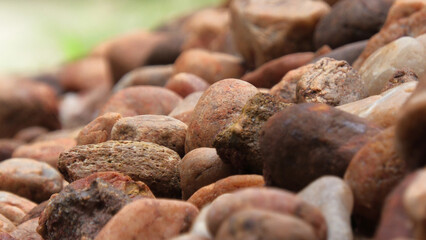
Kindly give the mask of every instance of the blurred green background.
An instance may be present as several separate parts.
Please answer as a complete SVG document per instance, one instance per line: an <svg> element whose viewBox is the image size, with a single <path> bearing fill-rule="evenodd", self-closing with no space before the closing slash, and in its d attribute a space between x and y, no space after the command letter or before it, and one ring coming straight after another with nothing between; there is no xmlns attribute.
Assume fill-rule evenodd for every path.
<svg viewBox="0 0 426 240"><path fill-rule="evenodd" d="M137 29L150 29L164 21L202 7L217 4L221 0L38 0L34 1L24 0L0 0L0 74L21 73L36 73L56 66L62 63L85 55L96 44L118 34Z"/></svg>

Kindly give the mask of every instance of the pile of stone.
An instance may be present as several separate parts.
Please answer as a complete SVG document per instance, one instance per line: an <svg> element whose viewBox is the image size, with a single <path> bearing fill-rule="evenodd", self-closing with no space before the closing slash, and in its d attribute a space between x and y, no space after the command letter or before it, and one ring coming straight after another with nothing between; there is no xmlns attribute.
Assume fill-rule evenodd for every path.
<svg viewBox="0 0 426 240"><path fill-rule="evenodd" d="M147 239L202 240L282 239L287 240L426 239L426 0L230 0L219 6L200 10L166 23L151 32L139 31L116 37L99 45L85 58L63 65L55 71L35 76L1 76L0 84L0 239L97 240Z"/></svg>

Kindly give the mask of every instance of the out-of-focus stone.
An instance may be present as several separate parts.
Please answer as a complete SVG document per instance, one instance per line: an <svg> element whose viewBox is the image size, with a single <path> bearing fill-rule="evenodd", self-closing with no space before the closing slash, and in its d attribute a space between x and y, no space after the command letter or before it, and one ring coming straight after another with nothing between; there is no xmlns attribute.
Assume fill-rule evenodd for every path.
<svg viewBox="0 0 426 240"><path fill-rule="evenodd" d="M117 113L110 112L98 117L83 128L80 132L77 137L77 144L79 145L94 144L104 142L110 139L111 135L111 131L115 123L122 118L121 114Z"/></svg>
<svg viewBox="0 0 426 240"><path fill-rule="evenodd" d="M108 141L103 143L87 145L79 145L61 154L59 160L58 168L64 176L67 181L71 182L88 176L95 172L114 171L125 174L136 181L141 181L148 185L153 193L158 197L179 197L181 193L178 166L181 160L177 153L167 148L154 143L130 141Z"/></svg>
<svg viewBox="0 0 426 240"><path fill-rule="evenodd" d="M212 235L209 230L207 224L207 215L210 208L211 204L208 204L201 209L198 215L193 223L191 227L190 234L191 234L207 238L208 239L213 239Z"/></svg>
<svg viewBox="0 0 426 240"><path fill-rule="evenodd" d="M310 240L319 239L315 234L313 227L306 222L294 216L276 213L276 212L252 209L247 210L242 210L237 212L224 221L217 233L215 239L220 240L243 240L252 238L253 239L289 239Z"/></svg>
<svg viewBox="0 0 426 240"><path fill-rule="evenodd" d="M100 115L110 112L115 112L120 113L124 117L148 114L167 115L182 101L181 97L175 93L167 89L153 86L137 86L135 87L130 87L122 90L114 94L101 109Z"/></svg>
<svg viewBox="0 0 426 240"><path fill-rule="evenodd" d="M62 177L58 171L46 163L40 162L35 160L22 158L13 158L0 163L0 190L7 191L29 199L38 202L46 200L53 194L59 192L62 188Z"/></svg>
<svg viewBox="0 0 426 240"><path fill-rule="evenodd" d="M213 183L223 178L225 178L237 172L232 168L232 166L224 163L216 153L216 149L212 148L198 148L191 151L184 156L181 163L179 167L180 177L180 182L182 190L182 198L185 200L192 196L197 190L203 187Z"/></svg>
<svg viewBox="0 0 426 240"><path fill-rule="evenodd" d="M243 56L249 65L257 67L271 60L290 53L309 51L313 50L313 35L315 27L320 18L329 12L330 8L327 4L321 1L303 0L281 0L277 1L261 0L237 0L232 2L230 7L231 17L231 27L236 47Z"/></svg>
<svg viewBox="0 0 426 240"><path fill-rule="evenodd" d="M68 138L76 139L76 138L81 130L83 128L79 127L77 128L69 129L65 129L53 131L41 135L36 138L33 142L45 141L61 139Z"/></svg>
<svg viewBox="0 0 426 240"><path fill-rule="evenodd" d="M1 214L0 215L0 232L3 233L9 233L15 230L16 226L7 218ZM1 237L0 235L0 239L4 239Z"/></svg>
<svg viewBox="0 0 426 240"><path fill-rule="evenodd" d="M18 226L20 222L30 210L36 206L37 205L33 202L29 200L8 192L0 191L0 214L4 217L11 221L14 225Z"/></svg>
<svg viewBox="0 0 426 240"><path fill-rule="evenodd" d="M426 167L418 172L418 174L413 182L409 186L405 192L403 198L403 203L406 211L411 218L414 222L415 228L415 235L416 239L425 239L426 237L426 189L425 185L426 179Z"/></svg>
<svg viewBox="0 0 426 240"><path fill-rule="evenodd" d="M191 122L194 109L199 100L203 94L205 92L196 92L187 96L182 102L177 105L169 115L170 116L179 120L183 122L189 126L190 122Z"/></svg>
<svg viewBox="0 0 426 240"><path fill-rule="evenodd" d="M264 160L264 174L267 185L296 191L300 190L314 180L325 175L343 176L352 158L365 143L373 136L379 133L380 129L357 116L347 113L324 104L313 104L309 103L291 106L271 117L265 124L261 134L260 147Z"/></svg>
<svg viewBox="0 0 426 240"><path fill-rule="evenodd" d="M181 156L185 156L184 146L187 129L187 125L176 119L168 116L154 115L141 115L137 116L123 118L117 121L111 131L111 140L128 140L155 143L164 146L173 150Z"/></svg>
<svg viewBox="0 0 426 240"><path fill-rule="evenodd" d="M2 161L11 158L14 151L22 145L26 144L25 143L19 140L9 139L0 139L0 161Z"/></svg>
<svg viewBox="0 0 426 240"><path fill-rule="evenodd" d="M111 218L124 206L132 200L122 192L99 178L91 182L90 187L81 189L75 189L69 185L62 191L51 198L40 218L39 223L38 232L44 239L48 240L61 239L65 240L78 239L93 239L96 235L107 222Z"/></svg>
<svg viewBox="0 0 426 240"><path fill-rule="evenodd" d="M168 239L188 231L198 212L197 208L191 204L181 201L161 199L141 199L127 205L114 216L105 226L94 240L109 240L132 239L136 240L149 239L155 240L158 239Z"/></svg>
<svg viewBox="0 0 426 240"><path fill-rule="evenodd" d="M96 88L100 86L111 88L112 84L112 78L110 69L108 63L104 58L98 57L90 57L80 60L76 61L66 65L59 70L58 77L60 83L63 89L67 91L89 91Z"/></svg>
<svg viewBox="0 0 426 240"><path fill-rule="evenodd" d="M377 0L373 1L365 0L342 0L332 8L331 11L320 20L315 30L315 45L318 48L324 45L328 45L333 48L336 48L346 44L362 40L368 39L379 31L386 19L387 14L394 0Z"/></svg>
<svg viewBox="0 0 426 240"><path fill-rule="evenodd" d="M293 70L289 71L282 79L280 82L271 88L270 93L272 95L277 96L281 98L286 102L291 103L297 103L296 93L296 89L298 81L300 80L304 73L308 72L313 65L314 64L308 64Z"/></svg>
<svg viewBox="0 0 426 240"><path fill-rule="evenodd" d="M29 220L19 225L14 231L10 233L11 236L17 239L34 240L43 240L43 238L38 234L36 230L38 226L38 218L34 218L34 219Z"/></svg>
<svg viewBox="0 0 426 240"><path fill-rule="evenodd" d="M367 44L367 40L363 40L365 41L360 41L352 43L347 44L340 47L332 50L329 52L319 56L312 60L313 63L317 62L320 58L326 57L331 58L338 60L342 60L348 62L348 64L352 65L362 52Z"/></svg>
<svg viewBox="0 0 426 240"><path fill-rule="evenodd" d="M236 193L222 195L214 201L213 201L207 214L207 224L211 233L215 236L224 221L234 214L242 210L255 209L270 211L277 213L291 215L305 221L314 229L315 237L321 240L325 240L327 235L327 226L323 216L319 210L306 202L296 195L286 191L282 190L266 188L251 188L234 192Z"/></svg>
<svg viewBox="0 0 426 240"><path fill-rule="evenodd" d="M409 98L416 88L418 82L412 81L413 82L408 82L384 92L380 95L374 95L370 97L354 102L336 107L341 110L358 116L364 118L370 122L375 124L380 127L385 128L396 125L398 119L399 113L402 109L402 107L408 98Z"/></svg>
<svg viewBox="0 0 426 240"><path fill-rule="evenodd" d="M358 59L354 62L353 67L359 70L366 60L371 55L377 50L393 41L405 36L416 37L426 33L426 1L422 0L395 0L395 2L389 10L386 21L380 32L371 37L366 47Z"/></svg>
<svg viewBox="0 0 426 240"><path fill-rule="evenodd" d="M56 169L58 160L60 153L61 153L70 149L76 145L76 140L69 138L62 139L41 141L20 146L13 153L12 158L28 158L36 160L47 163Z"/></svg>
<svg viewBox="0 0 426 240"><path fill-rule="evenodd" d="M353 238L351 223L351 215L354 201L352 192L348 185L340 178L329 176L328 176L317 179L297 194L300 197L308 203L319 208L323 214L327 223L328 228L327 239L332 240L352 240Z"/></svg>
<svg viewBox="0 0 426 240"><path fill-rule="evenodd" d="M128 73L121 78L115 85L112 92L117 92L128 87L143 85L159 86L160 87L164 86L169 79L173 74L173 65L162 65L158 66L148 66L137 68Z"/></svg>
<svg viewBox="0 0 426 240"><path fill-rule="evenodd" d="M245 74L241 79L250 83L259 88L270 88L279 83L281 79L285 76L287 72L300 67L310 62L313 58L314 54L310 52L303 53L299 53L289 54L284 56L267 62L252 72Z"/></svg>
<svg viewBox="0 0 426 240"><path fill-rule="evenodd" d="M190 73L195 75L205 80L210 84L212 84L221 80L229 78L240 78L244 74L245 70L242 64L242 59L228 54L211 52L205 50L199 49L192 49L183 52L176 61L174 65L175 73Z"/></svg>
<svg viewBox="0 0 426 240"><path fill-rule="evenodd" d="M394 88L403 84L407 82L413 82L413 81L417 82L418 80L417 74L412 71L412 70L405 68L404 69L398 70L396 70L392 76L387 82L387 83L384 87L380 92L385 92L390 89Z"/></svg>
<svg viewBox="0 0 426 240"><path fill-rule="evenodd" d="M354 214L360 215L366 218L376 220L380 217L380 212L386 197L391 191L404 177L408 172L406 164L396 153L395 142L395 127L390 127L375 136L361 148L351 161L345 174L345 180L353 191L355 202Z"/></svg>
<svg viewBox="0 0 426 240"><path fill-rule="evenodd" d="M248 100L258 92L257 88L247 82L235 79L226 79L214 84L207 89L199 100L194 110L191 123L189 124L185 143L185 151L188 152L194 149L202 147L212 147L216 135L223 130L239 116L240 112Z"/></svg>
<svg viewBox="0 0 426 240"><path fill-rule="evenodd" d="M41 126L50 129L58 129L60 125L58 118L58 101L55 93L53 89L47 85L26 79L7 77L0 77L0 138L4 138L13 137L18 131L31 126Z"/></svg>
<svg viewBox="0 0 426 240"><path fill-rule="evenodd" d="M46 200L33 208L26 214L24 218L23 217L19 223L20 224L21 224L27 221L35 218L39 218L49 202L50 201Z"/></svg>
<svg viewBox="0 0 426 240"><path fill-rule="evenodd" d="M419 41L414 38L408 37L403 37L381 48L368 57L365 62L359 70L363 83L366 87L369 95L380 94L382 89L386 89L390 79L392 79L397 70L408 68L418 76L422 76L426 71L426 60L424 57L426 54L426 49Z"/></svg>
<svg viewBox="0 0 426 240"><path fill-rule="evenodd" d="M31 142L41 135L45 134L49 132L49 130L43 127L35 126L33 127L29 127L21 130L15 134L14 139L19 140L17 141L27 142L27 143Z"/></svg>
<svg viewBox="0 0 426 240"><path fill-rule="evenodd" d="M367 90L363 84L359 75L346 61L339 61L329 58L322 58L305 72L297 83L296 92L296 97L298 102L324 103L334 106L340 105L356 101L367 97Z"/></svg>
<svg viewBox="0 0 426 240"><path fill-rule="evenodd" d="M179 73L170 78L170 80L166 83L165 88L166 88L178 94L184 98L192 93L205 90L211 85L206 82L206 81L195 75L187 73Z"/></svg>
<svg viewBox="0 0 426 240"><path fill-rule="evenodd" d="M198 189L187 201L197 206L200 210L204 206L210 203L220 196L226 193L230 193L240 189L254 187L263 187L265 183L263 177L259 175L237 175L233 176L230 176L220 180L216 181L216 182Z"/></svg>
<svg viewBox="0 0 426 240"><path fill-rule="evenodd" d="M263 93L258 93L247 102L238 118L227 128L217 135L213 144L222 160L227 163L231 163L234 168L247 173L262 174L263 168L263 159L260 152L260 147L259 138L261 130L265 122L273 115L291 105L292 104L285 103L278 97Z"/></svg>

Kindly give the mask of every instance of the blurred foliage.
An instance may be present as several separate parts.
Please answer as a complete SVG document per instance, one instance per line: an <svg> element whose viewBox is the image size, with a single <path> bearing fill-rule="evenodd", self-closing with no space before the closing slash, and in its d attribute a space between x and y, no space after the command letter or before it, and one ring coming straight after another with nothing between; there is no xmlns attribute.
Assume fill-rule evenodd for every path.
<svg viewBox="0 0 426 240"><path fill-rule="evenodd" d="M216 4L221 0L39 0L35 1L23 0L0 0L0 53L0 72L33 72L56 66L63 62L78 58L84 55L97 44L118 34L137 29L149 29L164 21L201 7Z"/></svg>

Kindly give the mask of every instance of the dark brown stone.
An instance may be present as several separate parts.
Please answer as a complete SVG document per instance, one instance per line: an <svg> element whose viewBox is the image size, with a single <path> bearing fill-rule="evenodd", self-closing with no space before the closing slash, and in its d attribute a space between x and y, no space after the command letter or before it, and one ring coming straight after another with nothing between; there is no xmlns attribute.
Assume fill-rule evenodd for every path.
<svg viewBox="0 0 426 240"><path fill-rule="evenodd" d="M0 139L0 161L2 161L11 158L14 151L22 145L24 145L24 142L19 140L9 139Z"/></svg>
<svg viewBox="0 0 426 240"><path fill-rule="evenodd" d="M300 190L314 180L324 175L334 175L343 177L347 167L353 157L364 144L373 136L379 133L380 129L364 120L356 116L323 104L299 104L287 108L271 117L265 124L261 136L260 145L261 152L264 159L264 174L267 185L280 187L294 191Z"/></svg>
<svg viewBox="0 0 426 240"><path fill-rule="evenodd" d="M27 142L27 143L31 142L37 138L39 136L45 134L49 132L49 130L43 127L33 126L35 127L29 127L21 130L17 133L15 134L14 139L19 140L17 141Z"/></svg>
<svg viewBox="0 0 426 240"><path fill-rule="evenodd" d="M362 40L364 41L360 41L346 44L333 50L329 52L319 56L312 60L313 63L317 61L321 58L326 57L332 58L338 60L342 60L348 62L351 66L360 55L365 48L367 44L368 40Z"/></svg>

